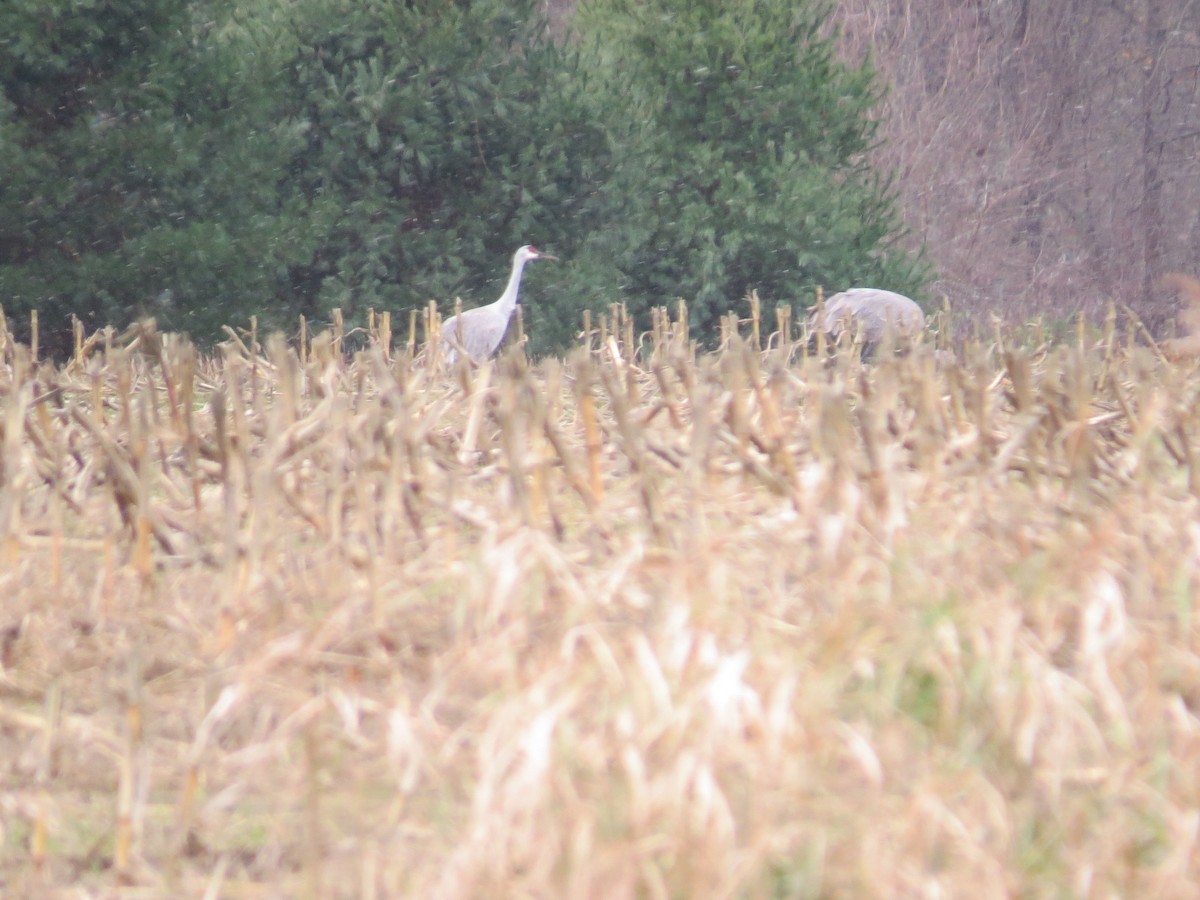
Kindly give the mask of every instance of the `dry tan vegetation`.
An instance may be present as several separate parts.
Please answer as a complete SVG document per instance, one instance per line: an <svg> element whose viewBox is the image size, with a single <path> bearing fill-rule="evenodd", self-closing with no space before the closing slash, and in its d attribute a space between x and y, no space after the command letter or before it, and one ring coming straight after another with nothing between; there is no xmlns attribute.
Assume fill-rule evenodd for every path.
<svg viewBox="0 0 1200 900"><path fill-rule="evenodd" d="M204 897L1192 897L1200 895L1200 639L1193 602L1200 579L1200 383L1194 363L1169 361L1100 327L1053 346L1034 331L952 342L943 321L938 338L866 367L844 348L828 363L788 340L737 336L729 322L722 351L698 356L663 315L636 349L623 322L600 321L590 349L532 367L514 350L497 363L445 374L401 349L389 359L385 327L367 350L346 357L331 332L291 349L281 340L233 339L212 359L170 334L84 335L65 365L38 364L2 330L0 445L0 888L5 896Z"/></svg>

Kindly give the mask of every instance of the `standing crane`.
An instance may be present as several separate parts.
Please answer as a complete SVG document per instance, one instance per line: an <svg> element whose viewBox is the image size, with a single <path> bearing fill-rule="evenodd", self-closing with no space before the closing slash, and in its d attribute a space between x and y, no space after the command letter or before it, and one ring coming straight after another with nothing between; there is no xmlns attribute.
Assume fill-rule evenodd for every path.
<svg viewBox="0 0 1200 900"><path fill-rule="evenodd" d="M543 253L529 244L519 248L514 254L512 269L507 286L498 300L491 304L465 311L446 320L441 329L441 342L442 352L447 363L452 364L457 360L459 349L464 350L473 361L481 362L491 356L500 345L516 306L524 266L528 261L537 259L558 260L555 256Z"/></svg>
<svg viewBox="0 0 1200 900"><path fill-rule="evenodd" d="M916 335L924 326L924 314L918 305L908 297L891 291L869 288L853 288L834 295L824 302L823 310L815 308L808 318L809 329L822 331L836 338L847 329L853 337L861 332L863 341L868 345L879 344L890 326L896 337Z"/></svg>

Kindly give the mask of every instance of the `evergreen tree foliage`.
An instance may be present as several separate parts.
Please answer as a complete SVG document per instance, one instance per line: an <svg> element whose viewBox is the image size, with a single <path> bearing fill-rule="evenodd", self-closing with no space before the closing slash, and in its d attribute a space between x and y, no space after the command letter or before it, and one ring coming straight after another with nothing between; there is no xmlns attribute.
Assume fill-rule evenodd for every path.
<svg viewBox="0 0 1200 900"><path fill-rule="evenodd" d="M194 18L200 5L180 0L8 0L0 9L0 154L5 170L0 189L0 300L19 323L30 308L41 308L43 328L68 335L68 314L78 315L90 327L125 323L137 315L154 314L166 325L212 336L220 324L271 311L280 268L308 257L309 223L281 200L276 183L287 157L287 137L263 115L270 81L254 70L254 54L235 42L215 40L208 26Z"/></svg>
<svg viewBox="0 0 1200 900"><path fill-rule="evenodd" d="M310 264L293 272L297 292L317 295L322 308L340 307L356 314L366 307L410 309L437 299L448 314L459 294L469 306L495 299L508 275L511 254L523 243L536 243L568 257L577 241L576 219L585 197L602 176L606 151L604 136L575 100L587 84L575 67L574 53L547 40L533 0L478 0L462 3L367 1L318 6L304 25L292 70L288 115L305 135L307 145L293 159L288 173L307 203L337 212ZM526 277L536 281L541 274L533 268Z"/></svg>
<svg viewBox="0 0 1200 900"><path fill-rule="evenodd" d="M610 223L588 241L584 251L620 290L636 313L679 296L689 300L695 333L710 338L722 313L734 308L755 287L766 302L807 306L817 285L833 291L857 284L914 292L926 278L923 264L893 247L901 229L888 183L870 170L865 160L877 130L872 114L881 92L871 66L850 67L835 58L825 3L802 0L593 0L584 7L581 27L591 62L608 97L603 114L613 137L615 165L593 218Z"/></svg>

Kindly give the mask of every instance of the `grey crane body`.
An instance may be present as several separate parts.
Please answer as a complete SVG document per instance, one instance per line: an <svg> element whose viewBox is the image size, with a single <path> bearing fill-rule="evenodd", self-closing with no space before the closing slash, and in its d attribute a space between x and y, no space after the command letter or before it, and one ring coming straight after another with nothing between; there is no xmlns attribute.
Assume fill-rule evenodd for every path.
<svg viewBox="0 0 1200 900"><path fill-rule="evenodd" d="M441 350L447 363L452 364L457 360L459 350L463 350L474 362L481 362L490 357L501 344L516 306L524 266L530 259L557 259L526 244L514 253L512 270L505 291L497 301L485 306L467 310L446 320L441 329Z"/></svg>
<svg viewBox="0 0 1200 900"><path fill-rule="evenodd" d="M891 291L869 288L853 288L831 296L824 304L823 310L814 309L808 320L810 330L824 332L836 338L846 329L853 335L861 334L865 344L874 345L882 341L889 327L896 337L910 336L918 333L924 326L924 314L918 305L908 297Z"/></svg>

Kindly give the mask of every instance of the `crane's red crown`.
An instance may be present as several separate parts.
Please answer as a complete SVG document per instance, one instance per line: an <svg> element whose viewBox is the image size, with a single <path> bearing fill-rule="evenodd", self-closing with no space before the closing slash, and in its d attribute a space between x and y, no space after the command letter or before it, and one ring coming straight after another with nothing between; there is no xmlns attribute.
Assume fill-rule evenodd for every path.
<svg viewBox="0 0 1200 900"><path fill-rule="evenodd" d="M523 255L527 259L539 259L556 260L559 258L541 251L532 245L525 245L519 249L518 253Z"/></svg>

